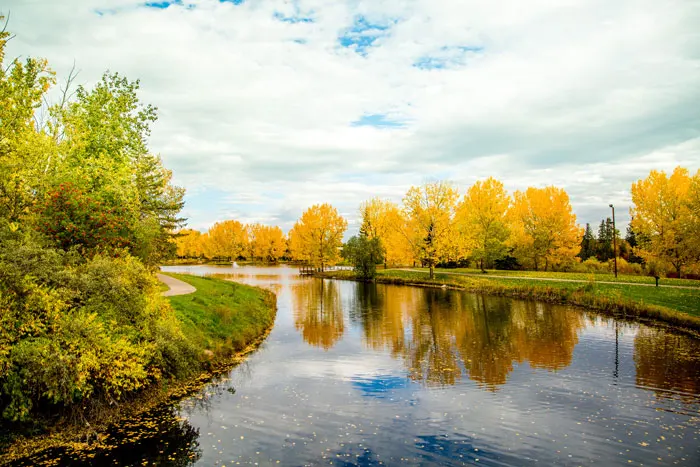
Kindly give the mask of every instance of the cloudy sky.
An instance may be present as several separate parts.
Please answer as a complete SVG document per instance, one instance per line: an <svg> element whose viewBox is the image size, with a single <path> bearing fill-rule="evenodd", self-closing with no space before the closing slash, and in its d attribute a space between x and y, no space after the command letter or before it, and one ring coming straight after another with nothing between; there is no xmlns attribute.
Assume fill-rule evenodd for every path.
<svg viewBox="0 0 700 467"><path fill-rule="evenodd" d="M653 169L672 170L677 164L696 171L700 165L700 6L699 0L380 0L182 0L176 1L94 0L3 0L0 10L11 13L10 28L18 36L10 42L8 56L46 56L61 80L76 63L79 83L90 87L107 69L141 80L142 100L159 107L159 120L154 127L150 145L173 171L176 183L187 188L185 215L193 228L204 230L217 220L232 219L281 225L286 231L310 204L329 201L350 219L351 232L355 230L359 202L376 195L399 202L409 186L439 179L451 180L463 191L476 180L491 176L501 179L510 191L553 184L567 189L580 222L598 222L615 202L620 223L628 221L629 185Z"/></svg>

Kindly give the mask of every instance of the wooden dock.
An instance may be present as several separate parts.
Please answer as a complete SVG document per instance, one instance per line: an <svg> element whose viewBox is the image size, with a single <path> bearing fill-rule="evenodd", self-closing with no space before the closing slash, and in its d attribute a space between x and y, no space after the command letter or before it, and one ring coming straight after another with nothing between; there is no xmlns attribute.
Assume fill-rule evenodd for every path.
<svg viewBox="0 0 700 467"><path fill-rule="evenodd" d="M308 266L303 266L299 268L299 275L304 276L309 276L321 271L321 268L319 268Z"/></svg>
<svg viewBox="0 0 700 467"><path fill-rule="evenodd" d="M330 266L323 268L312 266L301 266L299 269L299 275L304 276L311 276L319 272L339 271L346 270L353 270L352 266Z"/></svg>

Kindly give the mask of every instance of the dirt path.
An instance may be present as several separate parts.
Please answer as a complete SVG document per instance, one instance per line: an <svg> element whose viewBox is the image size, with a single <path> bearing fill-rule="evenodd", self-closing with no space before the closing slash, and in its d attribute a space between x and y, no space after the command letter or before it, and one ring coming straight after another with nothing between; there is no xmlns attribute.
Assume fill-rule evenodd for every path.
<svg viewBox="0 0 700 467"><path fill-rule="evenodd" d="M439 274L456 275L475 277L488 279L489 278L527 280L562 282L585 283L589 281L577 279L547 278L523 276L511 276L473 273L453 272L448 272L440 269ZM653 284L625 282L603 281L596 281L594 282L598 284L623 285L649 287L654 287L656 286ZM700 290L698 287L670 285L660 285L658 287L678 289ZM398 270L417 272L422 272L427 273L427 271L416 269L402 269L404 268Z"/></svg>
<svg viewBox="0 0 700 467"><path fill-rule="evenodd" d="M169 287L169 290L162 292L162 296L172 296L185 295L193 293L197 290L195 287L180 280L163 274L157 274L158 279Z"/></svg>

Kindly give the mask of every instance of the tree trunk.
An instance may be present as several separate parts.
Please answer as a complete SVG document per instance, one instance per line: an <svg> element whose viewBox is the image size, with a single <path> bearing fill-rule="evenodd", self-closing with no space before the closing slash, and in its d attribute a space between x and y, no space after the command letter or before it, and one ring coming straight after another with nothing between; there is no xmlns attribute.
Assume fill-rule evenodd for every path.
<svg viewBox="0 0 700 467"><path fill-rule="evenodd" d="M681 266L680 264L676 266L676 270L678 275L678 278L681 279L682 277L681 272L682 274L682 264Z"/></svg>
<svg viewBox="0 0 700 467"><path fill-rule="evenodd" d="M429 263L429 277L431 280L434 279L434 268L433 263L431 260Z"/></svg>
<svg viewBox="0 0 700 467"><path fill-rule="evenodd" d="M484 271L485 273L484 262L483 257L480 262L480 266L482 274Z"/></svg>

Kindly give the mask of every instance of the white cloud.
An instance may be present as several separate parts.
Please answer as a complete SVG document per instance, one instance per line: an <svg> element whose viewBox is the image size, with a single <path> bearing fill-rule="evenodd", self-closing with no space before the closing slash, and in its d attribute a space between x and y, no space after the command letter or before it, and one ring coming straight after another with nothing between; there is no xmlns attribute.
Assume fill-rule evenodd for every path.
<svg viewBox="0 0 700 467"><path fill-rule="evenodd" d="M629 0L505 1L493 2L430 0L368 2L312 0L293 2L249 0L240 5L214 0L192 0L164 9L146 8L131 0L62 1L5 0L3 10L12 12L10 28L18 35L9 45L9 55L45 56L62 77L75 62L80 70L79 81L89 86L108 68L142 80L142 99L160 107L151 143L189 192L186 213L199 229L230 214L246 219L279 222L286 229L310 203L331 202L353 217L360 201L376 194L398 200L409 186L437 176L452 179L463 186L489 174L502 179L510 189L555 183L567 189L581 221L597 222L613 201L622 213L629 204L629 185L653 168L671 169L678 163L695 170L700 166L700 66L699 5L682 0ZM363 55L339 45L338 37L351 29L360 14L371 24L391 29L359 31L356 36L379 35ZM405 122L405 127L394 129L351 125L365 115L387 115L388 120ZM447 68L427 70L412 66L426 56L440 58ZM275 13L314 18L314 22L285 22L275 18ZM472 48L459 57L459 46Z"/></svg>

